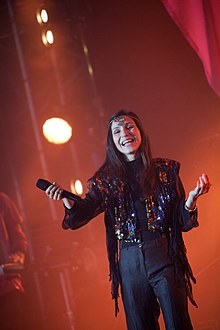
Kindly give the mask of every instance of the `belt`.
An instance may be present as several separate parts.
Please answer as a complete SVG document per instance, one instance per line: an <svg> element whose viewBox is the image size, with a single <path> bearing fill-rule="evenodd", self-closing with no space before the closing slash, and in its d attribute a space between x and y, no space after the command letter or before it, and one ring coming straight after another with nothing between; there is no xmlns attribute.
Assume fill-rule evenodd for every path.
<svg viewBox="0 0 220 330"><path fill-rule="evenodd" d="M119 243L120 249L126 248L132 246L137 246L141 247L143 243L140 241L142 240L138 240L134 242L130 241L119 240L121 241Z"/></svg>
<svg viewBox="0 0 220 330"><path fill-rule="evenodd" d="M157 232L153 233L149 233L154 235L147 236L143 235L142 234L142 239L139 239L135 241L131 241L121 240L119 241L119 245L120 249L126 248L132 246L138 246L140 247L146 242L152 241L158 238L166 236L165 233Z"/></svg>

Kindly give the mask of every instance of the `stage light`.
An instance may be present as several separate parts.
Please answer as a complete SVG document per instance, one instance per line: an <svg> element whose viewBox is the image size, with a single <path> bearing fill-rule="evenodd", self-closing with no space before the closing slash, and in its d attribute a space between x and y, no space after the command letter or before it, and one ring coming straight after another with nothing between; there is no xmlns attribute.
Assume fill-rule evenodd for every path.
<svg viewBox="0 0 220 330"><path fill-rule="evenodd" d="M43 126L43 133L46 139L50 142L56 144L63 144L67 142L68 142L72 135L72 128L68 123L68 122L60 118L56 118L54 117L45 121L45 122Z"/></svg>
<svg viewBox="0 0 220 330"><path fill-rule="evenodd" d="M80 180L76 180L75 183L75 188L76 192L78 195L82 195L83 191L83 189L82 184Z"/></svg>
<svg viewBox="0 0 220 330"><path fill-rule="evenodd" d="M83 194L83 187L81 182L78 178L77 180L73 181L75 180L71 180L70 185L71 190L74 194L81 195Z"/></svg>
<svg viewBox="0 0 220 330"><path fill-rule="evenodd" d="M53 44L54 40L53 32L50 30L43 30L42 33L42 40L45 46L49 46Z"/></svg>
<svg viewBox="0 0 220 330"><path fill-rule="evenodd" d="M37 22L41 25L46 24L48 22L49 18L47 10L43 8L39 8L36 13Z"/></svg>

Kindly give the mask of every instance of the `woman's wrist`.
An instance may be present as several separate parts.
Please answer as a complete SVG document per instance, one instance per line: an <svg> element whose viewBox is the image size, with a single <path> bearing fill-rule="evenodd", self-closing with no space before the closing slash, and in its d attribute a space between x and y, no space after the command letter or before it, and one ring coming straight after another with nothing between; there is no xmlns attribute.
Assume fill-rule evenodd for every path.
<svg viewBox="0 0 220 330"><path fill-rule="evenodd" d="M71 209L73 207L74 203L75 202L66 198L63 198L62 200L64 205L66 209Z"/></svg>
<svg viewBox="0 0 220 330"><path fill-rule="evenodd" d="M190 192L188 198L185 203L185 208L189 211L193 211L197 208L196 204L197 206L197 202L198 196L195 195L191 193Z"/></svg>
<svg viewBox="0 0 220 330"><path fill-rule="evenodd" d="M192 212L196 210L197 208L197 206L195 202L192 206L192 203L189 207L187 204L187 202L185 202L185 208L187 211Z"/></svg>

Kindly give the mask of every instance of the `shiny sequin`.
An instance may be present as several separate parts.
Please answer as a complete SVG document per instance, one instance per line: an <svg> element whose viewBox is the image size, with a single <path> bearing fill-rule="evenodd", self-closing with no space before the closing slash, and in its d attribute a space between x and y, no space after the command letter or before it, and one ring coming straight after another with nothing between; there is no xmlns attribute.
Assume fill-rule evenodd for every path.
<svg viewBox="0 0 220 330"><path fill-rule="evenodd" d="M135 242L140 239L140 234L137 229L137 218L133 200L132 199L130 188L123 182L117 179L99 174L94 183L103 195L106 206L106 210L110 210L110 217L113 225L115 234L118 240L124 240L132 242ZM157 159L155 162L155 168L159 179L155 195L148 196L145 200L147 218L146 216L146 225L149 231L154 232L159 231L163 232L168 226L169 217L172 211L172 202L177 193L176 186L176 175L179 169L179 163L177 162L166 159ZM112 208L114 211L111 213Z"/></svg>

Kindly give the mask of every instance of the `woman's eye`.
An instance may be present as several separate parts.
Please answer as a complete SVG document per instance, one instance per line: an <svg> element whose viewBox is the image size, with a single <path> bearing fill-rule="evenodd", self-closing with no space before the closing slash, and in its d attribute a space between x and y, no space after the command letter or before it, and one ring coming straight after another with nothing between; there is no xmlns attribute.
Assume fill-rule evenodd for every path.
<svg viewBox="0 0 220 330"><path fill-rule="evenodd" d="M112 133L117 134L121 131L117 130L113 130L115 131Z"/></svg>
<svg viewBox="0 0 220 330"><path fill-rule="evenodd" d="M129 125L128 124L127 129L131 129L135 127L133 125Z"/></svg>

